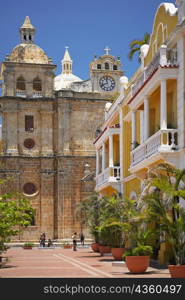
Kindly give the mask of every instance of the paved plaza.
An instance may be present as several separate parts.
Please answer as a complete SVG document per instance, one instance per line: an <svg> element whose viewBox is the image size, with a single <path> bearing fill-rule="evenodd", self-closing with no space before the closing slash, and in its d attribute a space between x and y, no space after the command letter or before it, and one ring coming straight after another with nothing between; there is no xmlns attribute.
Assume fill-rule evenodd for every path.
<svg viewBox="0 0 185 300"><path fill-rule="evenodd" d="M53 249L40 249L35 247L31 250L26 250L19 247L12 247L5 254L8 258L8 262L4 267L0 269L0 277L3 278L170 278L168 269L158 269L150 267L148 268L146 273L136 275L129 273L125 265L115 262L112 256L105 256L101 257L99 253L94 253L90 247L79 247L76 252L71 249L64 249L60 247L57 247Z"/></svg>

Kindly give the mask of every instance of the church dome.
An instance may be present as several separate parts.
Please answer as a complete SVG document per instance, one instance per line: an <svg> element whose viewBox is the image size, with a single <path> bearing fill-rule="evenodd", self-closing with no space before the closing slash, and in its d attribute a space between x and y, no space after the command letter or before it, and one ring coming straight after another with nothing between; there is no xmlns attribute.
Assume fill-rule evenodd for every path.
<svg viewBox="0 0 185 300"><path fill-rule="evenodd" d="M56 76L54 80L54 87L56 91L63 89L71 88L70 87L70 85L74 82L78 82L83 80L78 77L72 74L61 74L57 76Z"/></svg>
<svg viewBox="0 0 185 300"><path fill-rule="evenodd" d="M24 63L47 64L48 64L49 60L47 56L43 50L38 46L34 43L35 27L31 24L29 16L26 16L25 20L22 26L21 26L19 30L21 39L21 43L14 48L9 56L9 60L13 62Z"/></svg>
<svg viewBox="0 0 185 300"><path fill-rule="evenodd" d="M48 64L48 58L44 51L38 46L34 44L25 43L21 43L15 47L9 57L9 60L13 62L26 63L47 64Z"/></svg>
<svg viewBox="0 0 185 300"><path fill-rule="evenodd" d="M54 78L54 89L57 91L62 89L66 89L70 88L70 85L75 82L79 82L83 80L79 78L79 77L73 74L72 73L72 61L68 51L68 47L66 47L64 57L61 62L62 62L62 73Z"/></svg>

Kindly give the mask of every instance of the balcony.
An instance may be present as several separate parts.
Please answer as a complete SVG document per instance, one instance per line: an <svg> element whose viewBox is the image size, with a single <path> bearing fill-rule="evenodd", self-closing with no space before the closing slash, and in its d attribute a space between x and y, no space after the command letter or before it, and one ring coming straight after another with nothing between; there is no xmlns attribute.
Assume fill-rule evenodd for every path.
<svg viewBox="0 0 185 300"><path fill-rule="evenodd" d="M135 167L136 166L140 163L147 159L152 157L156 154L160 153L173 152L178 149L177 142L177 129L164 129L158 131L153 135L146 140L147 141L143 143L136 148L131 152L131 168Z"/></svg>
<svg viewBox="0 0 185 300"><path fill-rule="evenodd" d="M19 97L21 97L26 98L27 96L26 95L26 91L24 90L18 90L17 88L16 92L16 96Z"/></svg>
<svg viewBox="0 0 185 300"><path fill-rule="evenodd" d="M111 184L116 184L115 187L116 189L116 185L119 183L120 179L120 167L108 167L101 173L96 177L96 189L97 191Z"/></svg>
<svg viewBox="0 0 185 300"><path fill-rule="evenodd" d="M32 97L35 98L39 98L43 97L43 93L38 91L37 92L33 92L33 93Z"/></svg>
<svg viewBox="0 0 185 300"><path fill-rule="evenodd" d="M151 62L137 78L133 83L131 89L131 97L133 98L140 90L155 72L158 68L159 66L164 67L171 67L169 68L175 67L173 68L177 67L177 50L175 49L171 49L165 48L167 47L163 45L160 49L156 54Z"/></svg>

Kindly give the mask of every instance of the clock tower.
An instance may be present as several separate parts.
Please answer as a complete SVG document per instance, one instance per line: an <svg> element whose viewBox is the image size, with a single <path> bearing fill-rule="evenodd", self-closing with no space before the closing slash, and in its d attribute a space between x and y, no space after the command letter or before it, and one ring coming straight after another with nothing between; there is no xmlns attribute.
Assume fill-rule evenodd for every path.
<svg viewBox="0 0 185 300"><path fill-rule="evenodd" d="M103 50L105 50L105 54L97 58L97 56L94 57L94 61L90 63L90 75L92 86L92 91L95 92L99 92L109 94L114 94L120 91L120 77L123 76L123 72L121 69L121 64L120 59L119 57L115 58L115 57L109 54L110 49L107 47Z"/></svg>

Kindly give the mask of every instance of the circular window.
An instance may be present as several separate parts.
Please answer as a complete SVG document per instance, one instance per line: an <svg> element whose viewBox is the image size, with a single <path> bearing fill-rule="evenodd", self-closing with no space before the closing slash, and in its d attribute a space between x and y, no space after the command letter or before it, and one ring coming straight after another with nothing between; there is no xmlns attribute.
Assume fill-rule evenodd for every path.
<svg viewBox="0 0 185 300"><path fill-rule="evenodd" d="M28 195L32 195L36 193L37 190L35 184L31 183L26 183L23 187L23 189L24 193Z"/></svg>
<svg viewBox="0 0 185 300"><path fill-rule="evenodd" d="M35 143L33 139L28 138L28 140L27 138L24 142L24 146L29 149L32 149L35 145Z"/></svg>

